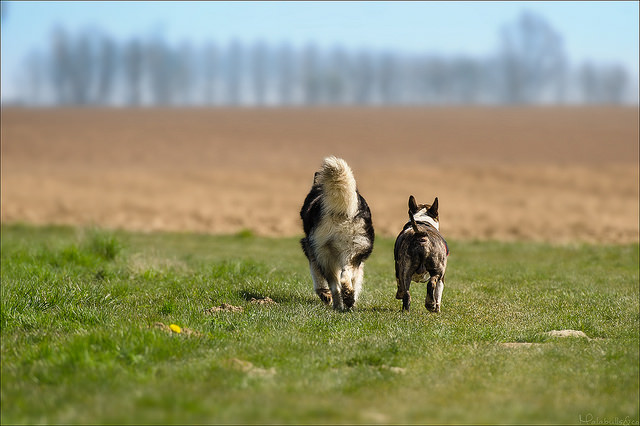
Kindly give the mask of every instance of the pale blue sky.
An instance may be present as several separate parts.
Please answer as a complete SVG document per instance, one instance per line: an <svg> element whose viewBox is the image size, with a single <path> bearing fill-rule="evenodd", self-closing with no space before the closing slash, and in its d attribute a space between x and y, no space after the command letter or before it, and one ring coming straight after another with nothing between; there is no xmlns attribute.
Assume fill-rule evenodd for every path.
<svg viewBox="0 0 640 426"><path fill-rule="evenodd" d="M276 43L288 41L295 45L303 45L309 42L328 47L338 44L348 48L393 49L408 52L426 52L456 55L486 56L498 49L500 27L515 21L523 10L529 10L543 17L563 36L565 50L571 63L575 65L585 60L624 64L637 80L638 71L639 7L637 1L501 2L291 2L157 2L151 1L131 2L115 1L111 2L3 1L6 5L2 19L1 62L2 84L2 99L11 97L11 83L26 53L35 48L45 50L53 27L59 24L72 33L94 27L119 40L162 34L169 43L178 43L184 40L199 43L210 40L223 44L234 38L248 42L259 40Z"/></svg>

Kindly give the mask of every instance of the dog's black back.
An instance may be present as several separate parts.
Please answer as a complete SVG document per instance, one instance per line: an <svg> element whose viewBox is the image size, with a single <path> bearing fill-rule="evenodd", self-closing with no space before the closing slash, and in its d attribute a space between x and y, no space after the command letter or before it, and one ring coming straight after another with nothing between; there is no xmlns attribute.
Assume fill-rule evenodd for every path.
<svg viewBox="0 0 640 426"><path fill-rule="evenodd" d="M322 209L322 187L315 183L306 197L300 212L305 237L300 240L303 251L308 259L312 261L313 253L309 248L307 238L314 227L318 225L323 214ZM368 248L359 253L354 259L354 264L358 264L363 262L371 255L373 248L373 243L375 236L375 232L373 227L370 209L364 197L357 191L358 199L358 212L354 220L363 220L365 225L364 230L367 238L371 243Z"/></svg>

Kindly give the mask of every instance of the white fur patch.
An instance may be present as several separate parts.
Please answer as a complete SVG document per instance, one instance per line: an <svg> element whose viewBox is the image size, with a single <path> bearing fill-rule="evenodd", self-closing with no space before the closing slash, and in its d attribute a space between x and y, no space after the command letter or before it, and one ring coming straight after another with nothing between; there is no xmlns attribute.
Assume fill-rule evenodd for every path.
<svg viewBox="0 0 640 426"><path fill-rule="evenodd" d="M309 239L316 253L316 260L327 270L331 270L338 274L343 265L349 264L352 258L366 248L370 244L367 238L364 234L364 221L361 220L354 223L349 220L342 220L333 216L327 215L323 217L318 225L312 232Z"/></svg>
<svg viewBox="0 0 640 426"><path fill-rule="evenodd" d="M430 224L438 230L439 230L439 222L437 221L427 214L427 210L424 208L415 213L414 216L414 220L424 222L426 222Z"/></svg>
<svg viewBox="0 0 640 426"><path fill-rule="evenodd" d="M412 281L419 283L423 283L428 282L430 278L430 274L427 272L426 272L422 274L413 274L412 277Z"/></svg>

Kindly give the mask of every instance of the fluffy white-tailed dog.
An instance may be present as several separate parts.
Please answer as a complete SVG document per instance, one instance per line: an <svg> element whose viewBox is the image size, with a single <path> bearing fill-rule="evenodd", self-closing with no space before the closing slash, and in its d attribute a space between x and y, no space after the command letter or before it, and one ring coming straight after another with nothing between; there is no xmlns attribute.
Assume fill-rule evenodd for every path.
<svg viewBox="0 0 640 426"><path fill-rule="evenodd" d="M315 291L323 302L327 304L333 302L334 309L339 310L349 309L354 305L362 286L364 262L372 252L374 240L374 233L369 206L357 190L355 178L348 164L342 159L331 156L324 159L321 169L315 173L313 185L304 202L300 212L305 236L301 241L302 248L309 261L311 275Z"/></svg>

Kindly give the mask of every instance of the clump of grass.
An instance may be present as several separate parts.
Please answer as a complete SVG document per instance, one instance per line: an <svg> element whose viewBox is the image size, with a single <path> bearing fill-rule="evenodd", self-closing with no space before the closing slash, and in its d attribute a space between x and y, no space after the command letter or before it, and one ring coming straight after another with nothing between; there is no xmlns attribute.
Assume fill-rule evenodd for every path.
<svg viewBox="0 0 640 426"><path fill-rule="evenodd" d="M172 300L168 301L165 301L162 305L159 311L161 315L169 315L174 312L175 308L175 302Z"/></svg>
<svg viewBox="0 0 640 426"><path fill-rule="evenodd" d="M252 230L248 228L243 228L242 230L238 231L235 235L239 238L246 239L255 237L255 232Z"/></svg>
<svg viewBox="0 0 640 426"><path fill-rule="evenodd" d="M97 229L92 229L88 234L85 244L88 250L94 254L99 256L103 259L109 261L113 261L122 250L123 246L119 240L113 233Z"/></svg>

